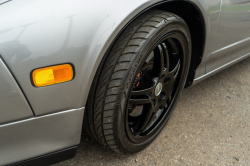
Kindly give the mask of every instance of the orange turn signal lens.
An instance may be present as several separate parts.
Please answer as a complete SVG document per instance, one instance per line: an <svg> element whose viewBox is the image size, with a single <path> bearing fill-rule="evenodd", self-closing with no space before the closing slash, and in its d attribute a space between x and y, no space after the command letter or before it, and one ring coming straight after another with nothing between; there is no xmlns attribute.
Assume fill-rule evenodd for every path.
<svg viewBox="0 0 250 166"><path fill-rule="evenodd" d="M64 82L69 81L73 79L73 69L71 65L69 64L61 64L63 65L59 65L47 67L37 69L33 71L32 75L35 86L40 87L55 84Z"/></svg>

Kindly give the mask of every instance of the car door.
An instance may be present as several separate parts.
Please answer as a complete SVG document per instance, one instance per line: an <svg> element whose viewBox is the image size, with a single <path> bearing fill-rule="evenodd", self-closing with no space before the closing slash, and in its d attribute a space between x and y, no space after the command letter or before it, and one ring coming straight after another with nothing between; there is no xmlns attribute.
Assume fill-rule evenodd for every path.
<svg viewBox="0 0 250 166"><path fill-rule="evenodd" d="M208 73L218 69L219 68L224 65L228 65L239 60L241 60L246 57L250 54L250 0L222 0L221 5L220 14L215 36L212 46L212 52L209 61L206 67L206 72Z"/></svg>

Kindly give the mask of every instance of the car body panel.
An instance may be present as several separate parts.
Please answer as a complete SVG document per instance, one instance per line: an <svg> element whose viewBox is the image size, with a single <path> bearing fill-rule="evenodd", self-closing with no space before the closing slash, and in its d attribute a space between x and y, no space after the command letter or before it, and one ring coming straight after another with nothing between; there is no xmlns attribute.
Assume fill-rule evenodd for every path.
<svg viewBox="0 0 250 166"><path fill-rule="evenodd" d="M207 73L198 78L194 79L193 85L192 86L204 80L217 73L237 63L245 59L250 57L250 53L248 54L247 54L227 63Z"/></svg>
<svg viewBox="0 0 250 166"><path fill-rule="evenodd" d="M193 85L207 78L232 65L249 57L250 55L250 46L249 48L250 42L250 11L249 13L250 5L250 0L222 0L222 2L220 10L220 14L218 24L214 35L212 35L212 39L210 45L210 58L206 65L206 74L200 76L195 78Z"/></svg>
<svg viewBox="0 0 250 166"><path fill-rule="evenodd" d="M2 124L10 122L24 119L29 118L34 116L34 115L28 103L18 85L6 66L0 57L0 124ZM1 140L1 135L0 138Z"/></svg>
<svg viewBox="0 0 250 166"><path fill-rule="evenodd" d="M250 51L250 11L249 13L250 7L250 0L239 1L231 0L222 0L222 4L221 9L219 21L216 32L215 36L215 40L211 45L213 49L211 53L211 57L209 62L207 65L207 72L210 72L240 57L247 55Z"/></svg>
<svg viewBox="0 0 250 166"><path fill-rule="evenodd" d="M0 53L13 73L16 77L24 91L37 117L42 115L85 106L89 90L96 71L105 53L112 42L126 24L142 11L160 2L167 2L157 0L117 1L111 0L103 1L99 0L94 3L89 3L88 1L74 0L55 0L51 1L47 0L23 0L19 1L11 1L0 6ZM30 72L36 68L62 63L70 63L74 65L76 74L74 80L64 83L38 88L34 87L30 80ZM207 14L205 9L209 9L209 3L205 1L200 1L194 0L190 3L196 4L203 14ZM205 74L205 66L201 66L199 74ZM211 22L207 21L206 29L214 29L209 26ZM205 20L211 19L208 17L204 17ZM204 60L209 59L205 55ZM208 31L207 37L211 33ZM205 42L209 45L209 40ZM112 6L117 6L117 8L113 8ZM122 11L119 7L122 7Z"/></svg>
<svg viewBox="0 0 250 166"><path fill-rule="evenodd" d="M78 109L74 109L52 114L39 117L36 117L4 125L0 125L0 136L1 134L0 143L0 165L5 165L35 157L66 148L76 145L80 143L81 131L84 108L80 108Z"/></svg>
<svg viewBox="0 0 250 166"><path fill-rule="evenodd" d="M206 23L206 38L203 56L201 64L200 64L196 70L195 77L195 78L199 78L200 77L206 73L206 65L209 60L210 60L211 50L212 50L211 43L213 43L215 39L216 29L219 19L220 8L221 4L221 0L199 0L199 4L200 2L202 5L202 9L198 4L197 6L201 9L204 19Z"/></svg>
<svg viewBox="0 0 250 166"><path fill-rule="evenodd" d="M85 0L14 0L0 5L0 54L15 77L23 90L34 112L34 117L30 116L27 119L6 124L0 126L0 134L5 133L4 137L0 137L0 164L7 164L42 155L65 148L76 145L80 142L80 135L84 109L92 82L98 67L101 61L126 26L141 13L162 3L167 3L173 0L128 0L124 1L108 0L97 0L92 2ZM223 43L226 38L222 38L218 41L218 33L228 22L227 12L222 13L225 0L185 0L199 9L203 17L205 24L206 33L204 54L201 63L196 70L194 84L222 69L235 63L249 56L248 53L239 57L228 57L223 53L218 56L214 53L245 46L249 41L245 39L230 42L218 47L218 42ZM42 67L68 63L74 65L75 76L73 80L63 83L38 88L33 86L31 77L31 73L34 69ZM222 57L216 60L225 64L219 66L212 61L218 57ZM234 0L233 0L234 5L241 5ZM240 3L247 3L245 0ZM242 24L242 29L246 24ZM224 22L220 23L221 18Z"/></svg>

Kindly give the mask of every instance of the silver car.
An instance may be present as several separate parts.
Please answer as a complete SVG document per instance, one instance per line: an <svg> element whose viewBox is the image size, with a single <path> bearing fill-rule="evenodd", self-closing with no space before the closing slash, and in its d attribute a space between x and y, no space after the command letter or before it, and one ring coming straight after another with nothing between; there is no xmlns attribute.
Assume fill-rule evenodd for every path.
<svg viewBox="0 0 250 166"><path fill-rule="evenodd" d="M48 165L74 157L83 131L87 133L105 147L109 148L118 153L135 153L145 148L156 138L168 121L184 88L192 86L217 72L250 56L250 0L97 0L93 1L81 0L0 0L0 165Z"/></svg>

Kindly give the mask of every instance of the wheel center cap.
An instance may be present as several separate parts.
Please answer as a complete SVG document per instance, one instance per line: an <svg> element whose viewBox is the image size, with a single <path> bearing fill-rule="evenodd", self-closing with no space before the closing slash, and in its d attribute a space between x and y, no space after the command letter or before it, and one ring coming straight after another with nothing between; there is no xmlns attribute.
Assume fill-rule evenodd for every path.
<svg viewBox="0 0 250 166"><path fill-rule="evenodd" d="M155 96L159 96L162 90L162 83L158 83L155 89Z"/></svg>

